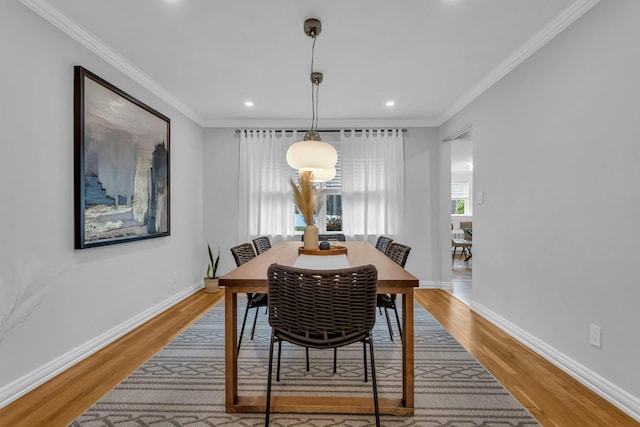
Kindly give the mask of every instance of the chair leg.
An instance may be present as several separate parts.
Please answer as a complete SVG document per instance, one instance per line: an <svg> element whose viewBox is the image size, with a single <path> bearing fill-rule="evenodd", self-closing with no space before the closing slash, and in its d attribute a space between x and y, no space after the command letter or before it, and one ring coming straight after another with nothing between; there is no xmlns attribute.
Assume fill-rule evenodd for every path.
<svg viewBox="0 0 640 427"><path fill-rule="evenodd" d="M376 422L376 427L380 427L380 422L379 409L377 388L376 375L375 369L374 350L374 346L372 337L370 334L369 339L370 354L371 362L371 371L373 391L374 401L375 416Z"/></svg>
<svg viewBox="0 0 640 427"><path fill-rule="evenodd" d="M276 381L279 382L280 380L280 372L281 352L281 347L282 341L280 340L278 340L278 346L277 365L277 374Z"/></svg>
<svg viewBox="0 0 640 427"><path fill-rule="evenodd" d="M274 333L272 332L270 341L269 360L268 375L267 394L266 398L265 421L265 426L268 427L270 420L270 403L271 397L272 375L273 349L274 341ZM279 360L278 362L278 370L279 368ZM280 346L281 341L279 341Z"/></svg>
<svg viewBox="0 0 640 427"><path fill-rule="evenodd" d="M336 374L337 372L337 347L335 347L334 350L334 358L333 369L333 373Z"/></svg>
<svg viewBox="0 0 640 427"><path fill-rule="evenodd" d="M306 359L306 371L308 372L310 371L309 358L309 348L307 347L305 347Z"/></svg>
<svg viewBox="0 0 640 427"><path fill-rule="evenodd" d="M256 329L257 318L259 314L259 307L256 307L256 310L252 328L251 332L251 336L250 338L252 341L254 337L255 327Z"/></svg>
<svg viewBox="0 0 640 427"><path fill-rule="evenodd" d="M250 303L250 299L248 299L243 321L240 334L239 339L237 350L237 354L239 355L240 348L244 331L248 313L249 311Z"/></svg>
<svg viewBox="0 0 640 427"><path fill-rule="evenodd" d="M454 264L455 254L456 256L457 247L452 248L455 250L453 250L452 259L452 268Z"/></svg>
<svg viewBox="0 0 640 427"><path fill-rule="evenodd" d="M368 374L367 363L366 348L366 344L363 340L363 349L364 369L364 381L365 383L368 382Z"/></svg>
<svg viewBox="0 0 640 427"><path fill-rule="evenodd" d="M387 308L385 306L384 311L389 331L391 341L393 341L393 333L390 319Z"/></svg>
<svg viewBox="0 0 640 427"><path fill-rule="evenodd" d="M399 317L399 315L394 301L393 311L394 310L398 326L398 330L401 341L403 340L402 333L401 323Z"/></svg>

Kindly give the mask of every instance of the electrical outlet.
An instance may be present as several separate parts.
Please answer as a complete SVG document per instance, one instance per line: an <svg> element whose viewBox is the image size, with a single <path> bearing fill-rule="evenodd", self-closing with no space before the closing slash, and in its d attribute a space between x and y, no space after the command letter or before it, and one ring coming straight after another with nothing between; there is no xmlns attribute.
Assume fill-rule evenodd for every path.
<svg viewBox="0 0 640 427"><path fill-rule="evenodd" d="M602 332L601 327L597 326L598 325L591 324L590 327L590 344L595 347L600 348L601 348L601 336Z"/></svg>

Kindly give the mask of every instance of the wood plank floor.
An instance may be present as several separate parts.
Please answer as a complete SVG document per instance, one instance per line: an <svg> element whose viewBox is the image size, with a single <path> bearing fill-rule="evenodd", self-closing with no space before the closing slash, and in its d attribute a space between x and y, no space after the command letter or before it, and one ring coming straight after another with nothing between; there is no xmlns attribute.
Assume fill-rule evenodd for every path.
<svg viewBox="0 0 640 427"><path fill-rule="evenodd" d="M445 291L439 290L417 290L415 299L424 306L477 360L481 362L512 395L544 426L580 427L595 426L617 427L636 426L640 424L578 382L555 366L533 352L480 316L471 311L469 307Z"/></svg>
<svg viewBox="0 0 640 427"><path fill-rule="evenodd" d="M199 291L108 346L0 410L0 427L59 427L66 426L163 347L214 306L223 298L225 292L211 293Z"/></svg>
<svg viewBox="0 0 640 427"><path fill-rule="evenodd" d="M443 290L417 290L415 299L426 307L447 330L491 372L536 418L543 426L636 426L640 425L614 407L474 313L464 304ZM0 426L23 427L44 426L49 427L66 426L154 354L221 300L223 293L210 294L198 292L124 337L0 410Z"/></svg>

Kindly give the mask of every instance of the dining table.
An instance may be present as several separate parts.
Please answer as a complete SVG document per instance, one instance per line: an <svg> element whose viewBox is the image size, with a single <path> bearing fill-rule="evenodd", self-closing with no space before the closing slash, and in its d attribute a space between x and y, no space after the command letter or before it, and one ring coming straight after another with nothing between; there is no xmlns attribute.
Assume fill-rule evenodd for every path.
<svg viewBox="0 0 640 427"><path fill-rule="evenodd" d="M248 262L220 277L219 282L225 293L225 391L226 413L251 412L265 412L266 394L238 395L238 294L255 293L268 293L267 270L272 263L302 267L331 268L335 264L350 267L371 264L376 267L378 274L377 293L382 294L401 294L402 312L402 390L395 396L379 398L380 413L404 416L413 416L414 409L414 290L419 284L418 279L369 243L364 241L335 242L346 249L346 255L317 255L299 254L300 241L283 241ZM323 395L312 396L306 395L272 395L271 412L307 413L335 413L374 414L373 399L362 397L336 396Z"/></svg>

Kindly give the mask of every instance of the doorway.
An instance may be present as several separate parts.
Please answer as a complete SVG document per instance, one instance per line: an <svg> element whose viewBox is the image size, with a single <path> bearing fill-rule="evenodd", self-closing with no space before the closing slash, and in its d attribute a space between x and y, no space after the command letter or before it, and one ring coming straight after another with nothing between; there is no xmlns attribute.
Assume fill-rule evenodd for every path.
<svg viewBox="0 0 640 427"><path fill-rule="evenodd" d="M461 240L472 242L473 205L473 146L470 129L450 140L451 148L451 226L452 239ZM473 260L471 246L467 252L460 248L454 248L452 243L452 257L455 249L455 255L452 259L452 281L453 285L452 294L466 304L470 304L472 283L472 268Z"/></svg>

